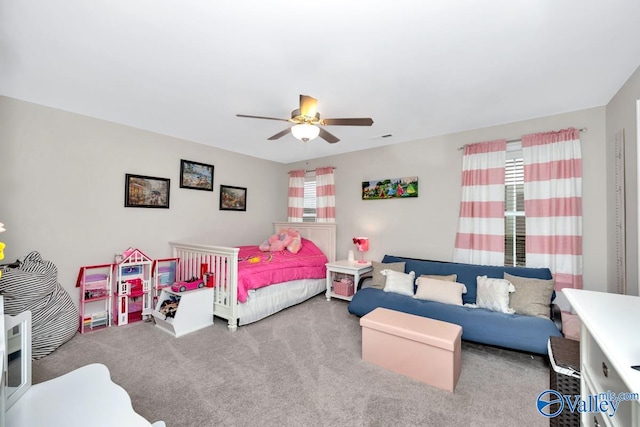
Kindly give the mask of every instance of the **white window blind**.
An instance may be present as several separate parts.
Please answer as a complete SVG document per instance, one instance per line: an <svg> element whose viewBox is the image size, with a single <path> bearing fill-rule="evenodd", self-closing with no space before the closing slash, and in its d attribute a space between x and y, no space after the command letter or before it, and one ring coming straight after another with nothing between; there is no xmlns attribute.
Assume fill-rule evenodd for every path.
<svg viewBox="0 0 640 427"><path fill-rule="evenodd" d="M315 174L311 175L307 175L305 178L304 193L303 218L303 222L316 222L316 181Z"/></svg>
<svg viewBox="0 0 640 427"><path fill-rule="evenodd" d="M526 219L524 205L524 165L522 157L508 156L505 166L505 265L510 266L526 266L526 260L525 241L526 233Z"/></svg>

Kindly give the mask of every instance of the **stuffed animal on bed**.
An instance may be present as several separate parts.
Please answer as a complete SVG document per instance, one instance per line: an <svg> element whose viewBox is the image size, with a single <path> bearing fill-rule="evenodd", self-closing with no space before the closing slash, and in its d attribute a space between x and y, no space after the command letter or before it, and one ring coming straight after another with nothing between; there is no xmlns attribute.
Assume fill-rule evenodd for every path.
<svg viewBox="0 0 640 427"><path fill-rule="evenodd" d="M282 251L286 249L293 253L297 253L301 247L301 240L299 230L293 229L280 229L277 234L270 236L268 240L262 243L259 247L260 250L266 252L275 252Z"/></svg>
<svg viewBox="0 0 640 427"><path fill-rule="evenodd" d="M282 229L276 234L270 236L268 240L262 243L259 248L262 251L269 251L273 252L282 251L290 244L293 238L289 234L286 229Z"/></svg>
<svg viewBox="0 0 640 427"><path fill-rule="evenodd" d="M295 229L290 229L288 230L290 237L291 235L292 239L291 243L287 246L287 250L292 253L297 253L302 247L301 237L300 234L299 230Z"/></svg>

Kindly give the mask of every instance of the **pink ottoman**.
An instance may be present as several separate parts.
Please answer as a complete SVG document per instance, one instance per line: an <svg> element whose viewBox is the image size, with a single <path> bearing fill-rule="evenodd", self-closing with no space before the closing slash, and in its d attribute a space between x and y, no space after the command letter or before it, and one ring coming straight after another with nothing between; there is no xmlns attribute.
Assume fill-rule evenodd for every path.
<svg viewBox="0 0 640 427"><path fill-rule="evenodd" d="M459 379L461 368L461 342L462 328L458 325L382 308L377 308L360 319L362 330L362 359L394 372L404 375L442 389L453 392Z"/></svg>

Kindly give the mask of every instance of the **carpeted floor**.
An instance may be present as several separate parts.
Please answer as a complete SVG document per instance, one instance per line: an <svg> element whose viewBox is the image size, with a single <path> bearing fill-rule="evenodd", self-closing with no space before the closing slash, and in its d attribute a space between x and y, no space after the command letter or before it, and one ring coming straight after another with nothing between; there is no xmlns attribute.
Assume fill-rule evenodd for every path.
<svg viewBox="0 0 640 427"><path fill-rule="evenodd" d="M33 383L52 378L89 363L99 362L109 366L113 380L129 392L135 410L151 421L164 420L168 427L211 426L482 426L548 426L548 420L536 412L536 398L549 385L549 368L543 357L463 342L462 373L455 392L450 393L393 373L362 361L359 319L347 313L347 303L339 300L326 301L322 295L256 323L238 328L236 333L229 332L225 321L216 318L215 325L177 339L146 321L77 336L50 355L33 363Z"/></svg>

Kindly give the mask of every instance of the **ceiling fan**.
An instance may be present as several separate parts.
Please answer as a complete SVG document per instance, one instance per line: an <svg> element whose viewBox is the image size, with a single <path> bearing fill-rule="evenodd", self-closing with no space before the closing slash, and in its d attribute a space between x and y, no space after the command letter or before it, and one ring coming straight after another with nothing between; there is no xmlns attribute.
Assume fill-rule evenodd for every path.
<svg viewBox="0 0 640 427"><path fill-rule="evenodd" d="M330 143L336 143L341 140L321 127L322 126L371 126L374 121L370 118L336 118L322 119L319 112L317 112L317 99L306 95L300 95L300 104L299 108L292 111L290 119L286 119L251 115L237 114L238 117L263 119L284 121L293 123L294 125L268 138L268 140L276 140L290 133L299 140L306 142L319 136Z"/></svg>

